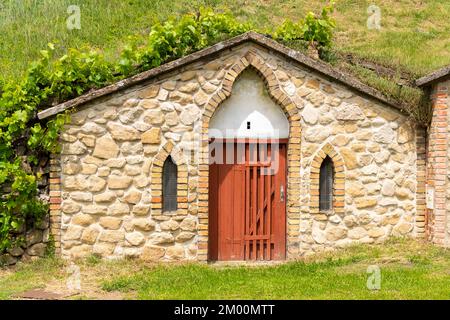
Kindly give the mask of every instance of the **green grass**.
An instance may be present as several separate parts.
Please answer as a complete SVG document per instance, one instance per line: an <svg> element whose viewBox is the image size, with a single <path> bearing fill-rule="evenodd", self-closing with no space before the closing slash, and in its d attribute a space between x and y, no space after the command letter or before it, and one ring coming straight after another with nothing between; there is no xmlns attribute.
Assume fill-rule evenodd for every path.
<svg viewBox="0 0 450 320"><path fill-rule="evenodd" d="M450 299L450 251L419 241L400 239L394 239L380 245L359 245L333 252L319 254L300 261L288 262L280 265L258 266L231 266L207 265L196 263L148 264L135 260L106 261L93 257L76 262L80 266L82 292L70 298L75 299L103 298L108 296L117 298L158 299ZM36 287L58 292L67 291L65 285L68 275L66 271L67 262L52 258L47 258L28 264L22 264L10 270L0 270L0 299L10 299L19 293ZM368 274L366 268L371 265L377 265L381 271L381 290L369 290L367 286Z"/></svg>
<svg viewBox="0 0 450 320"><path fill-rule="evenodd" d="M340 63L339 66L340 70L345 70L356 77L362 82L380 91L385 95L393 99L402 103L402 108L406 110L413 118L426 125L431 119L431 110L428 105L428 101L423 91L417 88L406 85L401 86L397 85L403 80L396 76L388 79L384 76L380 76L375 72L357 65L351 65L347 63Z"/></svg>
<svg viewBox="0 0 450 320"><path fill-rule="evenodd" d="M237 0L233 1L213 0L178 0L174 1L156 0L86 0L77 2L81 8L81 30L71 30L66 29L67 7L74 2L70 0L3 0L0 5L0 79L16 78L22 74L30 61L35 59L48 42L58 42L61 55L67 48L87 46L103 50L106 56L113 60L130 36L149 34L150 26L157 21L192 11L202 5L210 6L219 10L230 10L242 20L251 21L259 28L270 28L282 22L286 18L299 19L309 10L318 12L326 1L320 0ZM389 65L403 68L417 75L422 75L436 68L450 63L448 34L450 34L450 25L447 20L450 15L450 2L446 0L380 0L375 2L382 10L382 31L373 31L366 28L367 8L373 1L359 0L337 0L335 16L337 23L335 46L338 50L353 53Z"/></svg>
<svg viewBox="0 0 450 320"><path fill-rule="evenodd" d="M20 265L13 270L3 270L0 266L0 300L2 300L14 298L14 295L34 288L44 288L47 282L53 279L62 277L62 275L57 272L63 269L64 263L59 259L48 257L49 258L40 259L31 263Z"/></svg>
<svg viewBox="0 0 450 320"><path fill-rule="evenodd" d="M136 291L138 299L450 299L450 255L448 251L442 256L443 251L430 247L420 254L404 254L400 257L395 256L401 254L394 246L404 247L411 245L399 242L384 246L355 247L317 261L307 262L293 262L277 266L255 267L214 267L196 264L176 266L160 266L144 270L134 275L121 277L104 283L103 288L110 291ZM378 265L381 270L381 290L367 290L367 269L368 265ZM386 255L393 259L386 260Z"/></svg>

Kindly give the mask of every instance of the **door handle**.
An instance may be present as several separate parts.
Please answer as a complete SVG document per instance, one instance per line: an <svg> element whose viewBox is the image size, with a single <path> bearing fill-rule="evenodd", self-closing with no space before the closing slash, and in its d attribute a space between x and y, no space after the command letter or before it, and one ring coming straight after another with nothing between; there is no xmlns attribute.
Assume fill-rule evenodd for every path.
<svg viewBox="0 0 450 320"><path fill-rule="evenodd" d="M284 191L284 187L282 184L280 187L280 202L284 202L284 196L285 198Z"/></svg>

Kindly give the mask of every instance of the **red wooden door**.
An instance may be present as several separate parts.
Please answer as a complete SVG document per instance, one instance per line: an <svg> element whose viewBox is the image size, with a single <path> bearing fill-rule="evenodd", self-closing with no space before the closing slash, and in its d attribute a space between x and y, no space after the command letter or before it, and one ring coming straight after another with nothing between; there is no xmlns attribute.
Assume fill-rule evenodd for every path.
<svg viewBox="0 0 450 320"><path fill-rule="evenodd" d="M223 154L224 164L214 163L210 165L209 204L210 217L209 242L210 260L280 260L285 258L286 228L286 208L285 204L286 176L286 145L282 143L257 143L244 141L220 146L214 145L216 151L220 149Z"/></svg>

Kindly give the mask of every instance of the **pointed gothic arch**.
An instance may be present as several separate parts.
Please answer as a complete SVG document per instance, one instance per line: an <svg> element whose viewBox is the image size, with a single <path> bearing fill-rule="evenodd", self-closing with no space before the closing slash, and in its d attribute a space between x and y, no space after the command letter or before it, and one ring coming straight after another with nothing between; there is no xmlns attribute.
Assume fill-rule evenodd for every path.
<svg viewBox="0 0 450 320"><path fill-rule="evenodd" d="M151 194L152 198L151 201L152 215L168 214L163 212L163 170L164 164L168 157L170 156L177 169L177 188L176 195L177 207L176 211L169 214L187 215L188 207L188 169L186 160L181 150L176 149L172 141L168 141L159 151L154 158L151 169Z"/></svg>
<svg viewBox="0 0 450 320"><path fill-rule="evenodd" d="M221 88L208 101L201 119L202 123L201 141L199 165L198 211L199 223L198 252L198 259L202 261L207 261L208 255L208 241L209 215L208 204L209 166L208 161L209 149L209 137L208 133L210 121L214 113L227 98L231 95L233 85L238 77L246 68L253 68L262 79L269 95L280 107L287 117L289 124L288 155L287 164L288 170L287 174L286 211L287 225L286 246L288 250L286 253L287 258L295 256L299 237L300 220L298 215L300 211L300 196L298 192L295 192L296 188L300 183L301 132L300 121L300 116L297 107L290 97L281 89L277 78L274 72L260 56L253 50L249 50L246 54L239 59L227 72L223 80Z"/></svg>
<svg viewBox="0 0 450 320"><path fill-rule="evenodd" d="M323 162L327 157L331 159L333 166L333 184L332 193L333 197L332 202L332 207L331 212L339 214L344 213L345 179L345 166L343 158L339 155L331 144L327 143L316 153L311 163L310 174L310 213L320 213L320 173Z"/></svg>

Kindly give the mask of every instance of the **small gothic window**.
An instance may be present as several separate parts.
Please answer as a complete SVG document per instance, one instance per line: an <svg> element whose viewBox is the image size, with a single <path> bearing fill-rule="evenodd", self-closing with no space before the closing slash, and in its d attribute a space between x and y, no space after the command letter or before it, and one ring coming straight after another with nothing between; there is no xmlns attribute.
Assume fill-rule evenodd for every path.
<svg viewBox="0 0 450 320"><path fill-rule="evenodd" d="M319 195L319 211L328 211L332 209L333 197L333 179L334 181L333 164L332 160L328 155L323 161L320 168Z"/></svg>
<svg viewBox="0 0 450 320"><path fill-rule="evenodd" d="M170 156L168 156L163 165L162 193L163 201L163 212L168 212L177 210L177 167Z"/></svg>

